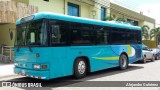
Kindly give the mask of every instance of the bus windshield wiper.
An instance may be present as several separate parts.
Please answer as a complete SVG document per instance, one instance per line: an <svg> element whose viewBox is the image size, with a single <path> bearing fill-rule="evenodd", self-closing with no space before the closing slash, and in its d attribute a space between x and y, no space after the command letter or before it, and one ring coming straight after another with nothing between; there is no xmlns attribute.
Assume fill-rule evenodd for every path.
<svg viewBox="0 0 160 90"><path fill-rule="evenodd" d="M33 52L32 49L31 45L29 43L29 51L32 52Z"/></svg>
<svg viewBox="0 0 160 90"><path fill-rule="evenodd" d="M29 51L32 52L33 52L32 49L30 40L28 43Z"/></svg>
<svg viewBox="0 0 160 90"><path fill-rule="evenodd" d="M20 44L18 45L17 46L17 52L19 52L20 46L21 48L22 40L20 40Z"/></svg>

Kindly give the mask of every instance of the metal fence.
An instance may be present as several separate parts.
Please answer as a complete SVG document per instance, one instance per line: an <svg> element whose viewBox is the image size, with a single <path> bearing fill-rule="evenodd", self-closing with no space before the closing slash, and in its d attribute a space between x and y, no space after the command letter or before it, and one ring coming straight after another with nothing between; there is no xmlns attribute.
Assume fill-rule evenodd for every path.
<svg viewBox="0 0 160 90"><path fill-rule="evenodd" d="M13 48L15 47L11 46L1 46L1 50L0 59L0 63L13 63L14 62L13 58L14 60L13 56L14 58L14 51L13 53L14 49Z"/></svg>

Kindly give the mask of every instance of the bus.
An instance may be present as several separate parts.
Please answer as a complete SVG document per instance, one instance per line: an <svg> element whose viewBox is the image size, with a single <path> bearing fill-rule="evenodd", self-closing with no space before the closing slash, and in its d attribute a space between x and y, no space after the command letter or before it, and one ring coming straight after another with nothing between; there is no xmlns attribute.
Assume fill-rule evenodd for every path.
<svg viewBox="0 0 160 90"><path fill-rule="evenodd" d="M134 26L127 24L105 21L95 20L77 17L46 12L40 12L20 19L16 21L16 29L14 53L15 53L14 58L14 73L28 77L47 80L72 75L79 79L85 77L88 73L97 71L109 68L118 67L122 70L126 69L129 64L142 59L142 43L141 28L137 26Z"/></svg>

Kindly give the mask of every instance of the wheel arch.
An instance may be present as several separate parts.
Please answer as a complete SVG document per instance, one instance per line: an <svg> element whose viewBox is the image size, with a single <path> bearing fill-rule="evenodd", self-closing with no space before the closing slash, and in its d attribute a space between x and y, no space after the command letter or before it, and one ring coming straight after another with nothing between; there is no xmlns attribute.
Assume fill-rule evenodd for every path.
<svg viewBox="0 0 160 90"><path fill-rule="evenodd" d="M129 61L129 58L127 53L125 52L123 52L119 55L121 56L123 54L127 56L127 60Z"/></svg>

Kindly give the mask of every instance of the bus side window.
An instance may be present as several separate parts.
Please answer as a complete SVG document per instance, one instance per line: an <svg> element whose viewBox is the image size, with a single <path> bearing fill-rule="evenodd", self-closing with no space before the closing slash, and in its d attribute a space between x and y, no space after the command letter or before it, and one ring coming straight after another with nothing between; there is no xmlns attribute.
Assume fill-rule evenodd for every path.
<svg viewBox="0 0 160 90"><path fill-rule="evenodd" d="M60 33L59 26L57 25L52 25L51 28L51 34L52 44L55 43L59 43L60 41Z"/></svg>
<svg viewBox="0 0 160 90"><path fill-rule="evenodd" d="M51 45L57 45L55 46L60 45L64 45L62 46L67 45L67 38L68 40L67 35L67 30L68 32L67 28L67 24L68 26L67 22L58 20L51 20L49 23L50 29L51 35L50 33L51 37L50 35L51 39Z"/></svg>

